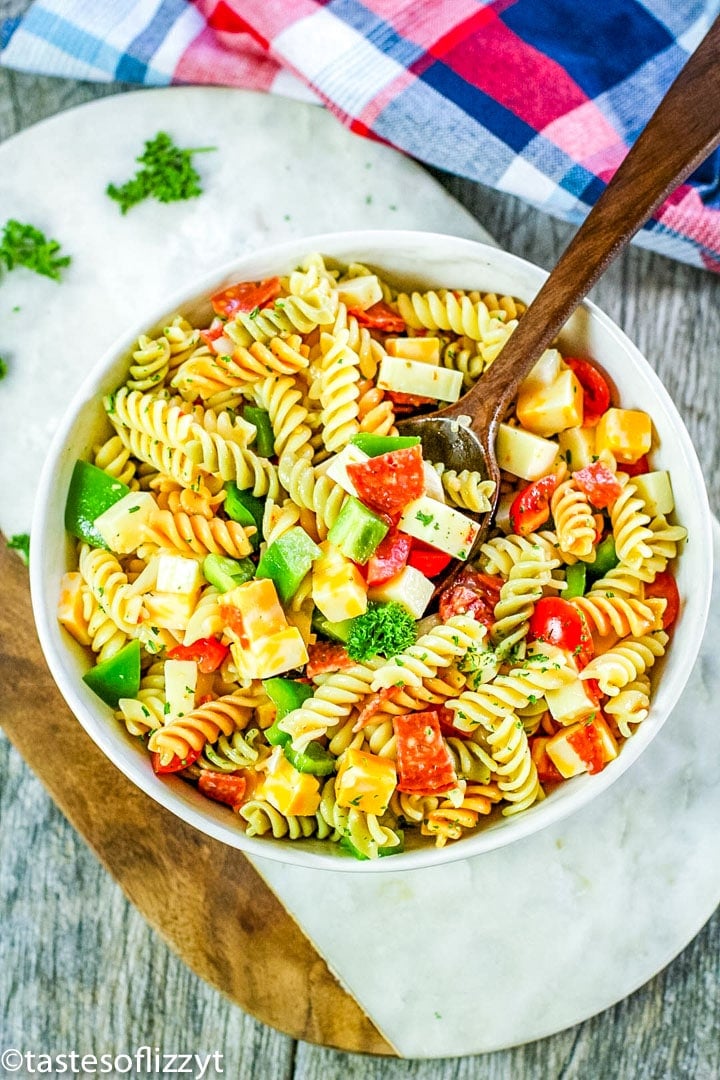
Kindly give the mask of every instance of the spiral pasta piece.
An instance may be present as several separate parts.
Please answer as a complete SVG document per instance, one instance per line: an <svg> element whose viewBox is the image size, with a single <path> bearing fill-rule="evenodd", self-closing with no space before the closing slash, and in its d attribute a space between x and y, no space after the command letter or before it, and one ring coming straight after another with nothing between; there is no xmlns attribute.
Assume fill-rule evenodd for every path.
<svg viewBox="0 0 720 1080"><path fill-rule="evenodd" d="M193 423L190 439L185 446L186 454L202 472L220 475L223 481L233 481L240 490L251 489L254 496L268 495L275 500L279 491L279 484L276 467L266 459L260 457L247 448L216 433L207 432L198 425Z"/></svg>
<svg viewBox="0 0 720 1080"><path fill-rule="evenodd" d="M305 816L285 815L266 800L255 798L244 803L239 809L239 815L246 823L246 833L249 837L271 835L277 839L295 840L310 837L318 831L318 822L316 816Z"/></svg>
<svg viewBox="0 0 720 1080"><path fill-rule="evenodd" d="M384 661L374 675L370 687L373 692L398 685L409 688L420 688L425 681L435 678L440 668L447 668L455 661L462 658L472 648L478 649L482 648L487 628L469 616L460 614L450 618L419 638L416 642L388 661Z"/></svg>
<svg viewBox="0 0 720 1080"><path fill-rule="evenodd" d="M260 736L259 728L252 727L244 730L237 730L230 736L220 735L216 743L207 743L203 754L196 763L199 769L229 773L237 772L251 767L256 768L270 753L269 747L258 740Z"/></svg>
<svg viewBox="0 0 720 1080"><path fill-rule="evenodd" d="M358 417L359 431L365 433L372 433L385 436L398 434L395 425L395 414L393 404L387 397L384 391L375 385L372 379L364 378L358 385Z"/></svg>
<svg viewBox="0 0 720 1080"><path fill-rule="evenodd" d="M151 734L148 744L150 751L159 753L161 764L168 764L175 755L183 761L192 751L201 752L207 742L214 743L220 735L231 736L236 729L245 727L252 712L242 701L241 696L231 694L197 706L184 716L177 718Z"/></svg>
<svg viewBox="0 0 720 1080"><path fill-rule="evenodd" d="M604 712L614 720L622 736L626 738L630 737L632 733L632 725L636 726L646 719L649 713L650 680L643 674L625 686L618 694L605 704Z"/></svg>
<svg viewBox="0 0 720 1080"><path fill-rule="evenodd" d="M479 565L486 572L493 575L500 575L507 578L516 563L531 554L535 554L539 550L549 560L565 560L565 555L560 550L556 534L548 530L537 533L531 533L524 537L519 535L497 536L483 543L479 550ZM570 556L570 562L577 561Z"/></svg>
<svg viewBox="0 0 720 1080"><path fill-rule="evenodd" d="M443 847L448 840L456 840L461 838L464 830L477 828L479 816L490 814L494 803L499 802L503 796L496 785L468 783L461 802L457 805L449 799L443 800L434 808L429 808L423 819L421 830L423 835L435 837L437 847Z"/></svg>
<svg viewBox="0 0 720 1080"><path fill-rule="evenodd" d="M319 337L322 356L320 380L320 400L322 407L323 442L327 450L332 453L341 449L359 429L358 418L358 383L359 379L358 356L348 347L348 332L343 330L337 337L324 333Z"/></svg>
<svg viewBox="0 0 720 1080"><path fill-rule="evenodd" d="M484 784L488 782L494 769L494 761L488 752L474 740L454 736L446 738L445 743L451 755L456 774L459 778L476 781Z"/></svg>
<svg viewBox="0 0 720 1080"><path fill-rule="evenodd" d="M337 518L347 495L341 486L321 472L307 458L294 460L288 457L281 464L281 481L294 503L300 507L312 511L316 517L318 537L324 539Z"/></svg>
<svg viewBox="0 0 720 1080"><path fill-rule="evenodd" d="M508 674L500 674L491 681L471 690L466 690L456 699L447 701L447 707L454 712L453 726L459 730L472 733L476 730L493 731L498 723L510 717L515 721L519 712L532 701L544 697L547 691L557 689L576 680L577 674L574 668L558 661L550 662L540 658L531 658L521 666L511 669Z"/></svg>
<svg viewBox="0 0 720 1080"><path fill-rule="evenodd" d="M318 326L327 326L333 323L337 309L338 299L335 292L322 283L302 296L289 295L275 301L274 306L264 308L256 312L238 312L225 326L225 332L235 344L245 348L255 343L265 343L282 335L297 331L302 335L308 334Z"/></svg>
<svg viewBox="0 0 720 1080"><path fill-rule="evenodd" d="M503 808L502 812L504 816L511 816L526 809L536 801L543 798L544 794L538 778L537 769L531 755L527 737L522 722L512 717L506 717L497 728L487 735L487 740L494 762L498 788L504 798L510 805Z"/></svg>
<svg viewBox="0 0 720 1080"><path fill-rule="evenodd" d="M253 394L256 404L268 412L275 439L275 453L280 460L286 455L296 458L313 456L310 441L313 433L306 422L308 411L302 403L302 392L297 387L295 380L289 377L276 378L271 376L253 385Z"/></svg>
<svg viewBox="0 0 720 1080"><path fill-rule="evenodd" d="M648 542L653 538L653 533L647 526L650 521L649 515L645 513L643 501L637 495L635 486L624 473L618 472L615 477L623 486L621 493L610 507L610 515L617 554L620 560L631 568L639 568L644 561L653 557L653 551Z"/></svg>
<svg viewBox="0 0 720 1080"><path fill-rule="evenodd" d="M145 540L165 551L184 556L202 556L210 553L224 555L237 559L247 556L252 550L249 536L256 531L254 527L247 528L232 520L225 520L218 517L207 518L201 514L190 514L159 509L151 512L144 528Z"/></svg>
<svg viewBox="0 0 720 1080"><path fill-rule="evenodd" d="M414 292L410 295L401 292L396 299L398 311L408 325L416 329L423 329L451 331L477 342L484 342L495 349L495 357L515 327L500 320L492 318L485 303L480 299L474 302L466 295L458 295L453 291L429 291L424 293Z"/></svg>
<svg viewBox="0 0 720 1080"><path fill-rule="evenodd" d="M293 749L303 751L311 741L321 737L348 717L354 705L370 692L370 685L377 670L384 662L377 657L362 663L355 664L344 670L317 678L323 680L312 695L299 709L295 709L279 722L279 728L291 736Z"/></svg>
<svg viewBox="0 0 720 1080"><path fill-rule="evenodd" d="M142 676L138 694L133 698L123 698L119 699L117 715L131 735L142 737L152 730L163 726L165 719L165 682L163 661L154 661Z"/></svg>
<svg viewBox="0 0 720 1080"><path fill-rule="evenodd" d="M534 605L546 588L561 588L563 584L552 579L552 572L559 564L559 560L548 558L540 545L535 545L513 565L500 591L500 596L494 610L495 622L491 631L491 637L496 646L497 656L504 656L526 636Z"/></svg>
<svg viewBox="0 0 720 1080"><path fill-rule="evenodd" d="M462 337L451 341L442 348L441 355L441 362L444 367L463 372L463 389L468 390L472 387L485 369L486 364L483 355L479 352L477 343L468 338Z"/></svg>
<svg viewBox="0 0 720 1080"><path fill-rule="evenodd" d="M651 559L664 559L668 561L676 557L678 546L687 536L687 531L685 527L670 524L664 515L658 515L650 521L648 527L652 535L647 539L647 543L652 553Z"/></svg>
<svg viewBox="0 0 720 1080"><path fill-rule="evenodd" d="M141 335L138 340L136 349L132 352L132 360L127 381L127 385L130 390L146 391L163 385L169 370L170 360L170 341L164 336L153 338L146 335Z"/></svg>
<svg viewBox="0 0 720 1080"><path fill-rule="evenodd" d="M580 673L581 680L592 679L597 681L602 693L612 697L617 696L622 689L649 670L664 653L669 638L665 632L661 630L638 637L625 638L614 647L601 655L593 658Z"/></svg>
<svg viewBox="0 0 720 1080"><path fill-rule="evenodd" d="M97 655L97 661L102 662L109 659L119 651L129 640L129 634L121 629L117 625L100 605L91 588L85 583L82 592L82 610L84 622L92 651Z"/></svg>
<svg viewBox="0 0 720 1080"><path fill-rule="evenodd" d="M115 434L108 438L101 444L95 447L94 454L94 464L112 477L129 486L133 483L137 469L131 458L130 451L124 444L119 435Z"/></svg>
<svg viewBox="0 0 720 1080"><path fill-rule="evenodd" d="M491 509L491 501L495 488L495 482L484 478L480 472L466 469L459 472L455 470L448 470L443 463L433 463L432 467L439 475L445 492L451 505L477 513L484 513Z"/></svg>
<svg viewBox="0 0 720 1080"><path fill-rule="evenodd" d="M658 598L643 600L618 596L606 596L591 590L588 595L574 598L570 601L584 616L589 626L602 636L614 633L621 638L629 635L641 636L649 631L662 628L662 614L666 606L666 601Z"/></svg>
<svg viewBox="0 0 720 1080"><path fill-rule="evenodd" d="M596 527L592 509L587 496L571 477L558 485L551 497L551 511L555 524L560 550L584 561L593 561Z"/></svg>
<svg viewBox="0 0 720 1080"><path fill-rule="evenodd" d="M142 605L142 599L135 594L121 565L114 554L101 548L92 548L86 544L81 544L79 558L79 571L90 589L100 609L122 633L128 636L136 636Z"/></svg>
<svg viewBox="0 0 720 1080"><path fill-rule="evenodd" d="M382 824L377 816L363 812L356 807L338 806L335 795L335 778L331 777L325 784L323 788L318 814L328 825L340 835L348 838L355 849L368 858L377 858L380 848L391 848L400 846L400 837L393 829Z"/></svg>
<svg viewBox="0 0 720 1080"><path fill-rule="evenodd" d="M224 401L226 408L230 400L238 404L242 397L242 388L247 385L248 380L246 372L236 364L232 357L224 354L218 355L206 345L202 345L193 352L178 368L171 381L171 385L186 401L193 401L199 398L209 403L215 403L219 395L225 395Z"/></svg>

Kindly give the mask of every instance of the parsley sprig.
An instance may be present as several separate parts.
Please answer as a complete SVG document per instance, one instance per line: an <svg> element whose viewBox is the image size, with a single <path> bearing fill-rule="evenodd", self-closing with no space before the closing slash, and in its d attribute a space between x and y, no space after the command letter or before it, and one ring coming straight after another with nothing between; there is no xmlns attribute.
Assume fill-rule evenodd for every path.
<svg viewBox="0 0 720 1080"><path fill-rule="evenodd" d="M118 202L122 214L126 214L129 209L151 196L163 203L188 199L199 196L202 192L201 179L190 160L194 154L212 151L216 147L204 147L192 149L179 149L167 133L159 132L153 139L146 141L144 151L136 160L142 166L130 180L120 186L110 183L106 190L107 195Z"/></svg>
<svg viewBox="0 0 720 1080"><path fill-rule="evenodd" d="M14 219L9 219L4 226L0 243L0 265L4 264L6 269L10 271L21 265L37 273L55 280L60 280L62 269L69 265L71 261L70 255L59 255L61 244L56 240L47 238L42 231L30 224L20 222Z"/></svg>
<svg viewBox="0 0 720 1080"><path fill-rule="evenodd" d="M26 533L12 535L7 541L7 547L17 551L20 558L26 566L29 564L29 554L30 536Z"/></svg>

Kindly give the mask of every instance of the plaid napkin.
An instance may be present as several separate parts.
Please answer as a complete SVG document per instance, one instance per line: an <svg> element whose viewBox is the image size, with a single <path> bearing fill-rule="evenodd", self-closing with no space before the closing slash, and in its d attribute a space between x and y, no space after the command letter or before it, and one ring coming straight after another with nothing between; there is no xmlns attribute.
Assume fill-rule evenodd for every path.
<svg viewBox="0 0 720 1080"><path fill-rule="evenodd" d="M356 133L380 138L421 161L515 195L556 216L578 223L595 201L661 97L720 9L718 0L354 0L36 0L22 19L6 20L0 28L0 63L15 69L89 80L119 80L151 85L214 83L270 91L323 103ZM716 152L665 204L637 238L639 244L692 264L720 271L720 155Z"/></svg>

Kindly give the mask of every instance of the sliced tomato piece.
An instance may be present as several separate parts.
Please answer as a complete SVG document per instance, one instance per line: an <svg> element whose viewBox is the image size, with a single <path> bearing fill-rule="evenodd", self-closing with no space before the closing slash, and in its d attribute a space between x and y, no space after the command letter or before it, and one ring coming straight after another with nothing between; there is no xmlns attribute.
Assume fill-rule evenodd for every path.
<svg viewBox="0 0 720 1080"><path fill-rule="evenodd" d="M224 327L222 323L218 322L218 324L202 330L200 332L200 336L204 343L210 346L222 336L224 331Z"/></svg>
<svg viewBox="0 0 720 1080"><path fill-rule="evenodd" d="M374 511L396 517L400 514L406 505L423 494L425 485L421 445L389 452L370 459L366 462L347 465L347 473L355 487L361 502Z"/></svg>
<svg viewBox="0 0 720 1080"><path fill-rule="evenodd" d="M211 303L216 314L229 319L238 312L248 313L257 308L262 308L278 297L281 291L281 286L279 277L274 277L260 282L239 282L217 293L211 297Z"/></svg>
<svg viewBox="0 0 720 1080"><path fill-rule="evenodd" d="M622 492L622 488L615 475L607 466L600 461L596 461L576 471L572 475L579 488L588 498L592 505L599 509L604 509L612 504Z"/></svg>
<svg viewBox="0 0 720 1080"><path fill-rule="evenodd" d="M569 744L587 766L588 773L594 774L602 770L606 763L602 740L599 732L594 723L590 720L578 726L576 730L568 733L566 737Z"/></svg>
<svg viewBox="0 0 720 1080"><path fill-rule="evenodd" d="M404 333L406 329L406 324L402 316L383 301L379 301L366 310L354 309L349 309L348 314L354 316L360 325L386 333Z"/></svg>
<svg viewBox="0 0 720 1080"><path fill-rule="evenodd" d="M546 745L550 737L541 736L537 736L529 740L532 759L536 767L538 778L541 783L558 783L564 779L548 755L546 749Z"/></svg>
<svg viewBox="0 0 720 1080"><path fill-rule="evenodd" d="M435 400L426 396L412 394L396 391L385 391L385 395L392 403L395 407L395 412L410 412L414 409L433 402Z"/></svg>
<svg viewBox="0 0 720 1080"><path fill-rule="evenodd" d="M422 573L429 578L433 578L443 571L452 562L452 557L436 548L420 540L413 540L408 560L408 564Z"/></svg>
<svg viewBox="0 0 720 1080"><path fill-rule="evenodd" d="M552 473L532 483L520 491L511 504L509 512L510 522L514 532L518 535L525 536L535 531L548 521L550 516L550 499L557 486L557 477Z"/></svg>
<svg viewBox="0 0 720 1080"><path fill-rule="evenodd" d="M168 659L173 659L195 661L198 665L199 672L210 673L218 669L229 654L229 646L223 644L216 637L200 638L188 645L178 645L172 648L167 654Z"/></svg>
<svg viewBox="0 0 720 1080"><path fill-rule="evenodd" d="M211 799L228 805L234 809L239 808L245 800L247 785L246 776L239 774L231 774L209 771L203 771L198 779L198 788L202 794Z"/></svg>
<svg viewBox="0 0 720 1080"><path fill-rule="evenodd" d="M442 591L439 598L439 614L444 622L454 615L467 614L489 629L495 624L494 610L499 598L501 588L504 582L501 577L481 573L473 568L466 565L460 572L453 582Z"/></svg>
<svg viewBox="0 0 720 1080"><path fill-rule="evenodd" d="M457 779L452 758L442 736L438 714L435 710L401 715L392 718L397 747L398 791L416 794L433 794L446 791L455 786Z"/></svg>
<svg viewBox="0 0 720 1080"><path fill-rule="evenodd" d="M537 601L529 622L528 637L532 640L547 643L573 654L578 660L578 666L585 666L586 661L581 665L580 661L592 648L590 636L583 618L577 608L569 602L559 597L543 597Z"/></svg>
<svg viewBox="0 0 720 1080"><path fill-rule="evenodd" d="M411 538L395 530L391 530L382 541L365 566L366 580L369 586L385 583L401 571L408 562L408 558L411 553Z"/></svg>
<svg viewBox="0 0 720 1080"><path fill-rule="evenodd" d="M665 570L657 574L653 582L645 585L644 594L646 598L651 597L661 598L667 601L665 610L663 614L663 629L668 629L676 620L680 607L680 596L674 576L671 571Z"/></svg>
<svg viewBox="0 0 720 1080"><path fill-rule="evenodd" d="M163 775L175 773L184 770L196 762L201 755L202 750L197 750L189 749L185 757L181 759L178 755L174 755L172 759L165 764L160 763L162 755L158 752L151 752L151 759L154 772L158 775Z"/></svg>
<svg viewBox="0 0 720 1080"><path fill-rule="evenodd" d="M391 697L396 687L385 687L363 699L363 705L358 714L352 731L357 732L369 724L373 723L375 717L380 710L383 703Z"/></svg>
<svg viewBox="0 0 720 1080"><path fill-rule="evenodd" d="M620 467L623 472L632 477L644 474L650 471L650 466L647 455L643 455L635 461L631 463L627 462L622 462Z"/></svg>
<svg viewBox="0 0 720 1080"><path fill-rule="evenodd" d="M352 666L353 662L350 658L345 647L339 643L319 640L308 645L307 649L309 657L305 673L308 678L313 678L317 675L340 671Z"/></svg>
<svg viewBox="0 0 720 1080"><path fill-rule="evenodd" d="M589 360L574 358L568 358L565 362L571 369L582 386L583 392L583 426L595 426L610 406L611 396L609 384L596 367Z"/></svg>

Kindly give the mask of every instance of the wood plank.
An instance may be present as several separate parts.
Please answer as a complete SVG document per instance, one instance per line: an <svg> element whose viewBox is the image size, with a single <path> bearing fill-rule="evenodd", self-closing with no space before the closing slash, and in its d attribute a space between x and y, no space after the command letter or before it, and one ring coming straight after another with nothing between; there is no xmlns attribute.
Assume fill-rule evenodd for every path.
<svg viewBox="0 0 720 1080"><path fill-rule="evenodd" d="M44 784L56 803L153 927L196 973L260 1020L294 1037L341 1049L378 1054L393 1054L391 1047L351 997L341 987L318 953L242 854L198 832L156 804L126 779L94 745L65 705L45 665L33 626L26 570L0 538L0 576L4 583L4 601L0 617L0 679L4 688L1 723L9 738Z"/></svg>

